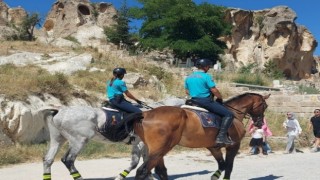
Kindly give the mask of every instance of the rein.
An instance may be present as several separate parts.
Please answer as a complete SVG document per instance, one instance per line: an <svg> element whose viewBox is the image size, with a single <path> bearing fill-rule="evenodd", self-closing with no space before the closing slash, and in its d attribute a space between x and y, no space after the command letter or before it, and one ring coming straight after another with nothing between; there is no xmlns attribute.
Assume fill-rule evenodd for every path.
<svg viewBox="0 0 320 180"><path fill-rule="evenodd" d="M147 109L154 109L154 108L146 104L145 102L142 102L139 104Z"/></svg>
<svg viewBox="0 0 320 180"><path fill-rule="evenodd" d="M243 125L244 124L244 127L246 128L249 122L250 117L247 112L243 112L233 107L226 104L223 104L228 107L229 107L229 108L234 110L241 114L244 114L244 118L248 119L246 123L245 124L242 122L244 121L240 121Z"/></svg>
<svg viewBox="0 0 320 180"><path fill-rule="evenodd" d="M228 107L229 107L229 108L234 110L241 114L245 115L244 116L243 118L244 118L248 119L244 126L245 127L248 125L251 115L248 115L248 112L243 112L229 105L225 104L223 105ZM253 110L263 105L267 105L265 104L267 103L263 102L261 103L257 106L252 108L252 110ZM244 124L242 121L241 122Z"/></svg>
<svg viewBox="0 0 320 180"><path fill-rule="evenodd" d="M248 114L247 116L248 113L247 112L243 112L233 107L226 104L223 104L226 106L238 112L239 113L244 115L244 118L248 118L248 116L249 116L250 119L250 117Z"/></svg>

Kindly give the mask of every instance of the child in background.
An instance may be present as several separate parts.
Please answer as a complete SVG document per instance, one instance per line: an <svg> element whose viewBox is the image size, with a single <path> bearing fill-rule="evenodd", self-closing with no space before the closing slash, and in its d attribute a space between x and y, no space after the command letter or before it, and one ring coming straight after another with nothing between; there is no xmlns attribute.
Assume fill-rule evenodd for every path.
<svg viewBox="0 0 320 180"><path fill-rule="evenodd" d="M268 153L272 153L271 147L270 146L267 140L267 136L268 137L272 136L272 133L270 129L267 124L267 119L265 118L264 117L263 122L262 129L264 130L265 140L263 146L263 151ZM248 130L249 133L252 132L253 127L254 129L254 124L252 118L249 123ZM249 152L252 154L258 154L259 152L256 147L252 147L251 151Z"/></svg>

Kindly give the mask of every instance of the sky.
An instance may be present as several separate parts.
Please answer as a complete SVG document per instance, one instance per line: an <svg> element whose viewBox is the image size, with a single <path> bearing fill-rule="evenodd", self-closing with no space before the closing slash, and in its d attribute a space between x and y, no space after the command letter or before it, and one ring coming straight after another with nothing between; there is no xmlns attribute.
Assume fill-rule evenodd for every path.
<svg viewBox="0 0 320 180"><path fill-rule="evenodd" d="M313 35L320 46L320 21L319 23L320 15L320 9L319 11L320 4L320 0L193 0L197 4L205 2L212 4L229 7L245 9L246 10L260 10L277 6L284 5L289 7L295 11L298 17L296 21L297 24L305 26ZM20 6L24 8L27 12L31 13L35 12L40 14L44 18L51 8L52 4L57 0L3 0L8 6L12 8ZM91 0L91 2L109 2L113 4L117 8L121 7L122 0ZM128 7L135 6L139 6L138 0L127 0ZM314 55L320 56L320 47L317 47Z"/></svg>

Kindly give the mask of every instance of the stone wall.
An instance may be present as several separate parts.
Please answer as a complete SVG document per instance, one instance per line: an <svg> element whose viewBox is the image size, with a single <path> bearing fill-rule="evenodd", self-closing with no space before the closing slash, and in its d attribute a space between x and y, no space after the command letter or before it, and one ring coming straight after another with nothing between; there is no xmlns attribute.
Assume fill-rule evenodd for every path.
<svg viewBox="0 0 320 180"><path fill-rule="evenodd" d="M291 111L295 113L301 119L308 119L313 116L313 112L315 108L320 108L320 94L312 95L307 95L291 94L285 95L287 94L272 94L268 100L267 101L269 110L279 113L285 113L289 111Z"/></svg>

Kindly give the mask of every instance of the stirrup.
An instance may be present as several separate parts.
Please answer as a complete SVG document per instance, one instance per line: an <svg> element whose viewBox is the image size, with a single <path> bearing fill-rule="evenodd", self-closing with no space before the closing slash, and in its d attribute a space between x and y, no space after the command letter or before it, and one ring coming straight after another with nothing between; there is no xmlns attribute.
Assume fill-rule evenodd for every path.
<svg viewBox="0 0 320 180"><path fill-rule="evenodd" d="M226 136L222 139L224 140L222 140L218 138L216 139L216 143L219 144L232 145L234 142L228 137Z"/></svg>

